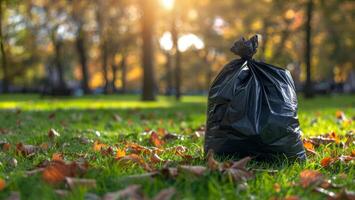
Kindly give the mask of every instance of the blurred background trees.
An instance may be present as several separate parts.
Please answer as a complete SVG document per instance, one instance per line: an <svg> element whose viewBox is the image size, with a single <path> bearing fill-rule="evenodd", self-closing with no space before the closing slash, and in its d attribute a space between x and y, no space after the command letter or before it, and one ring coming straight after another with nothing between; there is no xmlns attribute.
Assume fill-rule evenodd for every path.
<svg viewBox="0 0 355 200"><path fill-rule="evenodd" d="M355 13L355 2L348 0L299 0L295 1L283 0L226 0L220 1L202 0L41 0L15 1L11 0L0 0L0 65L0 92L33 92L56 95L77 95L95 93L140 93L143 100L154 100L157 94L175 95L178 100L182 94L198 94L206 92L210 83L224 64L235 57L229 50L233 41L241 36L248 37L256 33L262 35L262 41L255 58L290 70L298 90L305 92L306 96L317 93L342 92L355 92L354 53L354 35L353 17Z"/></svg>

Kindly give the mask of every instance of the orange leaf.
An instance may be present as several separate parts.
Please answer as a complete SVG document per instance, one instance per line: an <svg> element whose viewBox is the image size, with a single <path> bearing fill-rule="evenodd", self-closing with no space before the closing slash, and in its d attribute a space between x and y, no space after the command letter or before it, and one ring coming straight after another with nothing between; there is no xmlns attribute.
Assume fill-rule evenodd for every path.
<svg viewBox="0 0 355 200"><path fill-rule="evenodd" d="M339 143L340 141L339 137L337 135L333 130L329 135L329 138L334 139L336 143Z"/></svg>
<svg viewBox="0 0 355 200"><path fill-rule="evenodd" d="M323 167L327 167L333 163L334 161L334 159L330 157L326 157L322 159L321 162L321 166Z"/></svg>
<svg viewBox="0 0 355 200"><path fill-rule="evenodd" d="M354 157L355 157L355 149L353 150L352 151L351 156Z"/></svg>
<svg viewBox="0 0 355 200"><path fill-rule="evenodd" d="M133 151L131 152L135 154L139 154L143 153L148 154L150 155L152 151L152 150L148 148L141 145L135 143L127 142L125 146L128 150Z"/></svg>
<svg viewBox="0 0 355 200"><path fill-rule="evenodd" d="M10 149L11 145L8 143L3 143L2 146L2 150L4 151L8 151Z"/></svg>
<svg viewBox="0 0 355 200"><path fill-rule="evenodd" d="M4 180L0 178L0 191L1 191L5 188L6 184L5 180Z"/></svg>
<svg viewBox="0 0 355 200"><path fill-rule="evenodd" d="M166 130L163 128L158 128L157 130L157 134L162 137L166 135Z"/></svg>
<svg viewBox="0 0 355 200"><path fill-rule="evenodd" d="M322 174L318 171L314 170L305 170L300 173L300 183L303 188L306 188L310 186L316 186L322 183L324 179Z"/></svg>
<svg viewBox="0 0 355 200"><path fill-rule="evenodd" d="M59 183L65 180L65 177L71 177L75 175L75 169L73 165L68 165L66 164L62 161L53 161L49 166L45 168L42 174L42 178L47 182L53 184Z"/></svg>
<svg viewBox="0 0 355 200"><path fill-rule="evenodd" d="M99 142L100 141L95 141L93 145L93 150L96 151L100 151L104 148L108 146L107 145Z"/></svg>
<svg viewBox="0 0 355 200"><path fill-rule="evenodd" d="M314 147L312 143L310 141L306 140L303 142L305 149L309 150L314 151Z"/></svg>
<svg viewBox="0 0 355 200"><path fill-rule="evenodd" d="M124 150L120 149L118 149L116 153L116 159L122 158L122 157L126 156L126 152Z"/></svg>
<svg viewBox="0 0 355 200"><path fill-rule="evenodd" d="M150 137L150 141L153 146L154 144L154 146L159 148L163 146L162 145L164 144L164 141L161 140L156 132L152 131L151 132Z"/></svg>
<svg viewBox="0 0 355 200"><path fill-rule="evenodd" d="M136 163L146 170L147 171L152 171L152 169L139 155L135 154L130 154L125 156L120 159L119 160L119 161L124 163L128 161L128 162L130 161Z"/></svg>
<svg viewBox="0 0 355 200"><path fill-rule="evenodd" d="M52 160L55 161L63 161L63 155L60 153L54 153L52 156Z"/></svg>
<svg viewBox="0 0 355 200"><path fill-rule="evenodd" d="M275 191L275 192L279 193L281 191L281 187L280 184L276 183L273 185L273 187Z"/></svg>
<svg viewBox="0 0 355 200"><path fill-rule="evenodd" d="M340 120L345 120L346 118L345 113L342 111L338 110L337 112L336 110L336 118Z"/></svg>

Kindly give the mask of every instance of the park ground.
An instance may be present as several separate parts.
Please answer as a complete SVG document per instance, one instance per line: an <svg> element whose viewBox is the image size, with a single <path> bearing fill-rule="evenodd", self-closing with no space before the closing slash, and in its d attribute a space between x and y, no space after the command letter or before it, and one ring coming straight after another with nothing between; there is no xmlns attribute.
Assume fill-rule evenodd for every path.
<svg viewBox="0 0 355 200"><path fill-rule="evenodd" d="M172 168L183 164L206 166L203 156L203 137L194 134L196 130L202 133L201 128L206 118L206 96L185 96L180 103L169 97L159 97L158 102L140 102L138 96L121 95L60 98L41 97L37 95L0 95L0 142L2 146L0 153L0 199L19 193L23 199L59 199L63 196L67 199L97 199L110 192L121 190L132 184L140 185L143 194L148 198L152 198L162 190L173 187L176 192L172 199L298 199L325 199L346 191L355 191L354 143L348 141L355 129L355 95L336 95L319 97L309 100L299 97L299 118L304 138L322 135L327 139L332 132L332 139L336 138L336 142L329 142L308 146L310 153L306 163L289 163L285 161L269 163L261 163L253 160L245 167L256 175L248 181L236 181L221 175L218 171L207 171L201 175L180 172L177 177L161 176L147 177L138 175L148 173L142 166L147 163L157 169L164 168L165 161L169 160ZM85 173L75 174L76 178L94 179L96 187L91 185L68 188L68 184L56 177L45 176L43 171L35 172L41 165L46 171L45 160L53 162L85 161ZM123 150L128 141L148 147L157 146L165 151L159 153L159 159L153 166L151 158L142 155L141 161L123 162L117 152ZM302 181L301 173L306 171L317 177L321 174L323 180L330 180L333 187L323 187L324 191L315 191L315 187ZM154 130L161 134L173 133L179 137L160 144L161 140L152 141L149 130ZM186 147L182 155L169 150L179 145ZM61 135L52 134L47 134L52 128ZM35 147L35 150L26 148L28 147Z"/></svg>

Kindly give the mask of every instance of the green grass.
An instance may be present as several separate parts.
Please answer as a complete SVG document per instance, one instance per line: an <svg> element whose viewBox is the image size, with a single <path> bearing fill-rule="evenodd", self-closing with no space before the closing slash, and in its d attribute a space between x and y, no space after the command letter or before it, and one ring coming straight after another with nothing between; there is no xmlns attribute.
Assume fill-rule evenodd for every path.
<svg viewBox="0 0 355 200"><path fill-rule="evenodd" d="M247 166L251 168L274 169L279 171L275 174L270 174L266 172L257 172L255 179L248 181L246 186L242 186L222 178L216 173L211 173L201 177L193 177L185 175L180 176L175 180L166 179L158 177L153 179L127 179L126 176L144 173L144 170L136 165L129 167L122 167L111 157L104 156L92 150L92 144L79 144L75 137L82 136L111 145L117 144L122 145L124 141L133 141L143 145L150 146L146 135L141 134L147 128L153 129L164 128L171 132L188 135L193 130L204 124L206 108L206 97L198 96L184 97L181 102L176 102L173 98L159 97L159 101L142 103L137 96L92 96L73 98L43 98L33 95L2 95L0 99L0 127L10 130L7 134L0 134L0 142L8 142L13 145L20 142L27 144L38 145L48 142L47 132L52 127L62 134L56 141L56 145L29 158L17 155L13 149L7 152L0 151L0 178L5 179L7 183L6 188L0 192L0 199L4 199L13 191L20 191L22 199L59 199L53 189L65 188L64 184L52 186L42 181L40 174L29 177L24 176L24 172L34 168L37 164L46 159L50 159L54 152L63 152L66 160L77 160L79 154L87 154L90 167L84 178L92 178L97 180L97 188L88 191L84 188L76 189L69 195L67 199L84 199L85 193L89 192L101 195L124 188L130 184L140 184L147 196L152 197L162 189L172 186L178 190L175 199L266 199L273 197L284 197L292 195L297 195L303 199L324 199L325 196L297 186L292 186L294 182L298 182L300 172L305 169L316 169L335 182L341 184L343 188L354 191L355 187L354 180L355 171L352 163L348 164L337 164L328 168L321 168L320 159L334 154L341 155L350 155L355 146L344 149L332 144L317 149L318 155L310 157L306 163L289 164L285 162L275 163L262 163L252 162ZM355 130L355 122L347 125L337 123L335 116L337 110L343 110L349 119L355 116L355 96L336 96L319 97L310 101L299 98L299 117L304 137L335 131L339 136ZM198 158L202 158L203 139L192 140L185 136L185 139L171 142L166 146L183 145L189 148L188 153ZM167 152L160 155L164 160L182 160L171 153ZM12 167L9 163L10 158L16 158L18 162L17 167ZM112 119L114 114L120 115L124 121L118 122ZM277 193L273 187L276 182L281 186L281 191ZM192 164L204 165L202 159L195 159ZM56 114L54 119L47 118L52 112ZM346 178L339 178L339 174L346 174ZM95 135L96 130L100 132L101 136ZM331 189L338 193L341 189ZM316 124L311 122L316 119ZM20 108L20 113L16 112Z"/></svg>

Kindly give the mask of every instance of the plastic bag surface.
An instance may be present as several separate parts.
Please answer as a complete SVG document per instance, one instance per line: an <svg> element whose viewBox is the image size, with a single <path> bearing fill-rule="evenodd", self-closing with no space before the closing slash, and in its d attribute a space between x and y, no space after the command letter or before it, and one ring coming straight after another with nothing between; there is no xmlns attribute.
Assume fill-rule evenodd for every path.
<svg viewBox="0 0 355 200"><path fill-rule="evenodd" d="M254 36L248 40L242 38L234 43L230 50L242 58L233 60L225 66L213 82L209 92L206 130L205 141L205 150L206 154L211 148L217 155L232 156L255 156L268 159L277 155L285 155L287 158L305 160L306 156L300 134L300 130L297 112L297 98L294 83L290 74L287 70L252 59L258 46L257 36Z"/></svg>

